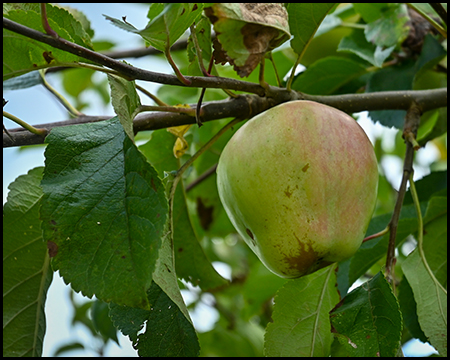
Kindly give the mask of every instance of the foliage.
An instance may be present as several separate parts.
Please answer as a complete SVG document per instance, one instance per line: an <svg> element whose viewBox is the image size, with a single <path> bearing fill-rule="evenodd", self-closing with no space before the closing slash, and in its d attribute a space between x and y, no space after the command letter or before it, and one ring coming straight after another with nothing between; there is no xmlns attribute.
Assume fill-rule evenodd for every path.
<svg viewBox="0 0 450 360"><path fill-rule="evenodd" d="M129 22L105 15L108 27L112 24L142 37L142 47L150 45L163 53L176 75L160 74L115 59L114 43L96 41L88 19L81 12L48 4L4 4L3 57L4 89L18 89L45 84L50 70L57 71L68 94L79 108L74 110L68 100L56 94L73 118L60 126L46 126L45 168L36 167L10 184L8 198L3 210L3 356L41 356L45 330L44 306L53 271L57 271L74 290L96 300L76 309L75 321L83 323L104 343L117 340L117 329L129 337L139 356L392 356L401 354L401 345L414 337L430 343L443 356L447 356L447 171L440 161L430 166L431 173L414 184L409 176L413 170L413 150L432 142L446 159L446 4L408 8L403 4L288 4L285 9L266 7L253 9L194 3L152 4L147 9L148 25L140 31ZM350 113L367 110L372 121L398 130L395 147L387 151L379 137L374 141L380 169L377 207L365 236L371 236L352 258L296 280L284 280L269 272L237 236L220 202L216 187L215 168L222 149L243 120L285 101L303 99L327 103ZM115 115L107 119L80 115L82 94L94 90L104 100L108 82ZM207 297L221 316L208 332L196 331L190 313ZM4 146L42 144L44 137L13 128L4 133ZM383 162L391 154L405 159L402 186L391 184ZM136 85L136 79L162 84L156 96ZM228 280L214 269L217 263L227 264L232 274ZM181 290L198 294L193 304L185 305ZM188 29L189 39L180 51L173 50ZM270 17L273 11L288 17L287 23ZM76 342L56 354L84 346ZM157 105L145 105L149 100L136 91L149 96ZM195 124L204 125L173 129L173 126ZM305 65L305 70L297 73L297 64ZM41 69L49 69L44 76L37 75ZM93 73L106 77L100 83ZM416 249L405 255L407 245Z"/></svg>

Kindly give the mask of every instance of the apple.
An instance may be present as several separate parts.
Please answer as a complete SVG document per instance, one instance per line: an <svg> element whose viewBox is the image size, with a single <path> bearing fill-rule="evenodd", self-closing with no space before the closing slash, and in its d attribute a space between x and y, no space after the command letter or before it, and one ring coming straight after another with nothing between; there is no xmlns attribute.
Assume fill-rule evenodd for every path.
<svg viewBox="0 0 450 360"><path fill-rule="evenodd" d="M378 177L377 161L372 144L359 124L350 116L339 110L316 102L299 100L284 103L255 116L240 128L227 143L220 157L217 169L217 182L220 199L233 225L248 245L269 270L283 278L296 278L313 272L331 264L350 258L360 247L376 204Z"/></svg>

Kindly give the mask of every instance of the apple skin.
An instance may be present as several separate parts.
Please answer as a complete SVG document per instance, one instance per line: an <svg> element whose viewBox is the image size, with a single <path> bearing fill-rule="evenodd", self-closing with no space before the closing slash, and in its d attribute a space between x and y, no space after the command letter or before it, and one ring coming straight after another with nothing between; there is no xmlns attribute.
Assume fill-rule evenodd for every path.
<svg viewBox="0 0 450 360"><path fill-rule="evenodd" d="M295 278L311 273L333 263L349 259L360 247L376 204L378 180L378 168L373 146L363 130L353 118L337 109L316 102L299 100L281 104L252 118L235 133L223 150L217 168L217 182L220 199L234 227L267 268L280 277Z"/></svg>

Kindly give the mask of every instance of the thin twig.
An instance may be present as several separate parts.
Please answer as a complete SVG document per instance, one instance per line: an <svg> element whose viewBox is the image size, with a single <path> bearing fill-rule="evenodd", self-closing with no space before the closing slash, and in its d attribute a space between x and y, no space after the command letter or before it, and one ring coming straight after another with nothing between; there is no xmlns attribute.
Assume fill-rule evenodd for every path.
<svg viewBox="0 0 450 360"><path fill-rule="evenodd" d="M47 82L45 75L45 70L39 70L39 73L41 77L43 86L51 93L55 96L58 101L62 104L73 117L84 115L79 111L66 99L54 88Z"/></svg>
<svg viewBox="0 0 450 360"><path fill-rule="evenodd" d="M398 223L403 202L406 191L406 186L409 178L413 170L414 146L411 141L406 141L406 151L404 160L403 173L402 179L393 213L390 221L388 225L390 232L388 248L386 260L386 272L388 280L392 281L393 277L392 274L395 261L395 256L396 238ZM420 121L421 110L416 103L412 103L405 117L404 133L404 138L407 139L410 133L416 136Z"/></svg>
<svg viewBox="0 0 450 360"><path fill-rule="evenodd" d="M137 84L135 84L137 90L141 91L143 93L153 100L157 105L162 106L170 106L164 102L156 96L154 95L144 88Z"/></svg>
<svg viewBox="0 0 450 360"><path fill-rule="evenodd" d="M203 173L197 178L190 183L185 186L185 191L187 192L191 190L196 186L198 185L210 176L215 173L218 164L216 163Z"/></svg>

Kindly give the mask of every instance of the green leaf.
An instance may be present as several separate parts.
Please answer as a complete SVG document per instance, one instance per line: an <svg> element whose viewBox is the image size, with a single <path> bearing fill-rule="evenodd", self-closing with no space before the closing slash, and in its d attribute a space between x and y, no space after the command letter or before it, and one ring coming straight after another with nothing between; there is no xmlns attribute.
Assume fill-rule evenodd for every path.
<svg viewBox="0 0 450 360"><path fill-rule="evenodd" d="M416 64L417 73L416 73L414 81L415 83L419 81L421 77L427 74L427 70L432 69L447 55L446 51L438 40L430 34L426 34L423 44L422 51L420 54ZM433 87L440 87L439 85Z"/></svg>
<svg viewBox="0 0 450 360"><path fill-rule="evenodd" d="M80 350L84 350L86 348L85 347L82 343L78 342L73 342L68 344L60 346L61 347L57 348L53 355L54 357L60 356L65 353L72 351Z"/></svg>
<svg viewBox="0 0 450 360"><path fill-rule="evenodd" d="M364 34L362 30L355 30L348 36L343 37L338 47L338 51L345 51L353 53L377 67L381 67L384 61L389 57L393 50L394 50L395 46L392 46L385 49L379 46L377 46L367 41Z"/></svg>
<svg viewBox="0 0 450 360"><path fill-rule="evenodd" d="M243 321L236 316L236 320L232 327L228 325L223 321L219 321L212 330L198 334L201 346L200 357L237 357L241 358L252 357L257 357L262 358L263 354L262 350L263 346L263 330L256 322Z"/></svg>
<svg viewBox="0 0 450 360"><path fill-rule="evenodd" d="M335 274L336 263L307 276L294 280L289 281L276 293L274 309L272 316L274 322L267 325L265 336L265 356L314 356L325 357L329 356L331 344L333 339L328 312L335 306L339 299L335 285L336 281Z"/></svg>
<svg viewBox="0 0 450 360"><path fill-rule="evenodd" d="M182 183L180 183L175 194L173 221L174 231L173 235L175 262L177 276L190 282L195 286L199 286L204 290L210 290L228 283L215 270L205 254L201 246L193 229L187 208L185 195ZM139 148L158 171L160 177L164 177L164 173L179 169L179 160L174 157L172 148L176 138L165 129L153 131L151 140Z"/></svg>
<svg viewBox="0 0 450 360"><path fill-rule="evenodd" d="M213 24L217 35L218 43L214 45L215 49L214 56L217 63L225 63L228 61L233 65L239 76L244 77L248 76L256 67L264 57L266 53L276 48L289 39L290 35L287 19L287 12L282 4L268 3L261 3L257 4L249 3L215 3L205 9L205 13Z"/></svg>
<svg viewBox="0 0 450 360"><path fill-rule="evenodd" d="M139 356L148 357L172 357L187 356L189 357L198 356L200 349L194 327L186 318L183 313L165 292L154 281L147 293L150 306L150 310L146 310L131 308L114 304L110 304L110 314L115 324L125 335L129 335L133 342L133 347L138 350ZM145 325L145 330L138 335L138 333Z"/></svg>
<svg viewBox="0 0 450 360"><path fill-rule="evenodd" d="M299 2L295 3L288 3L287 10L289 14L289 27L293 38L291 41L291 47L297 54L302 55L313 38L321 23L327 14L333 7L336 3L304 3Z"/></svg>
<svg viewBox="0 0 450 360"><path fill-rule="evenodd" d="M111 101L115 112L118 116L121 123L126 133L130 139L134 139L133 120L136 115L136 111L139 107L141 105L139 97L136 90L136 86L134 81L129 81L121 77L109 74L108 77L111 89Z"/></svg>
<svg viewBox="0 0 450 360"><path fill-rule="evenodd" d="M402 43L406 38L409 31L409 27L405 25L409 18L405 4L396 4L388 8L387 10L383 11L381 17L374 21L368 24L365 30L366 39L370 42L382 47L388 47L395 46Z"/></svg>
<svg viewBox="0 0 450 360"><path fill-rule="evenodd" d="M3 81L3 90L12 90L23 89L35 86L36 85L40 85L43 83L42 78L39 72L35 70L35 72L28 73L20 76Z"/></svg>
<svg viewBox="0 0 450 360"><path fill-rule="evenodd" d="M353 257L340 263L338 271L338 290L342 296L347 294L348 288L382 257L386 255L389 239L389 234L383 235L383 237L364 242ZM417 231L417 222L415 209L412 204L407 206L403 206L401 212L397 230L396 243L397 248L411 234ZM392 217L392 212L374 217L370 223L366 235L367 236L374 234L384 229L387 225ZM426 202L422 206L425 211Z"/></svg>
<svg viewBox="0 0 450 360"><path fill-rule="evenodd" d="M336 308L330 314L331 321L338 340L343 349L347 354L347 356L364 357L368 356L373 357L377 356L386 357L391 357L395 356L400 345L402 329L402 319L399 306L390 286L380 271L369 281L361 285L346 296Z"/></svg>
<svg viewBox="0 0 450 360"><path fill-rule="evenodd" d="M167 47L172 46L184 33L201 15L203 10L203 4L199 3L166 3L163 10L154 18L150 20L145 29L140 31L140 35L154 47L162 51Z"/></svg>
<svg viewBox="0 0 450 360"><path fill-rule="evenodd" d="M292 86L293 90L298 90L313 95L319 95L317 94L327 95L331 94L342 86L366 73L366 68L359 63L349 59L333 56L320 59L313 64L305 71L296 78Z"/></svg>
<svg viewBox="0 0 450 360"><path fill-rule="evenodd" d="M406 277L403 277L397 289L398 293L398 299L401 310L405 328L406 328L413 338L417 338L422 342L427 342L427 338L420 327L418 320L417 311L417 307L412 290L408 282Z"/></svg>
<svg viewBox="0 0 450 360"><path fill-rule="evenodd" d="M402 264L402 269L413 291L415 300L417 305L417 314L421 328L427 337L429 342L434 346L441 356L447 357L447 292L432 279L423 262L419 254L418 249L415 249Z"/></svg>
<svg viewBox="0 0 450 360"><path fill-rule="evenodd" d="M40 185L43 170L42 166L29 171L27 175L19 176L9 187L10 191L3 209L3 357L21 357L41 356L46 326L44 309L47 291L52 280L53 273L51 269L46 246L42 240L41 223L39 219L39 208L43 194Z"/></svg>
<svg viewBox="0 0 450 360"><path fill-rule="evenodd" d="M5 80L34 70L56 66L63 63L83 61L87 63L87 60L48 45L4 29L3 32L3 80ZM92 49L92 45L89 36L85 31L80 23L66 10L53 5L47 4L47 13L50 26L63 38L82 46ZM34 4L37 6L31 10L12 10L4 14L6 18L36 30L44 32L41 19L39 4Z"/></svg>
<svg viewBox="0 0 450 360"><path fill-rule="evenodd" d="M382 10L388 6L388 3L352 3L353 7L357 13L359 13L366 23L373 22L380 18L382 15Z"/></svg>
<svg viewBox="0 0 450 360"><path fill-rule="evenodd" d="M154 16L143 30L139 30L127 22L123 21L104 15L106 19L110 20L115 25L125 30L138 34L152 46L163 52L175 43L201 14L203 9L203 5L199 3L166 3L161 11L161 4L152 4L148 13ZM151 11L154 6L156 11Z"/></svg>
<svg viewBox="0 0 450 360"><path fill-rule="evenodd" d="M110 339L117 343L120 346L117 336L117 329L113 324L109 316L109 308L108 304L97 299L93 302L90 313L92 320L93 325L96 331L100 333L105 343Z"/></svg>
<svg viewBox="0 0 450 360"><path fill-rule="evenodd" d="M401 64L380 69L371 76L367 84L366 92L392 91L401 90L412 90L412 83L416 72L415 65L412 61L405 61ZM378 121L383 125L389 127L395 127L398 129L403 129L405 113L407 112L403 110L378 110L376 111L370 111L369 116L374 122Z"/></svg>
<svg viewBox="0 0 450 360"><path fill-rule="evenodd" d="M126 135L117 117L111 120L54 129L46 138L48 145L45 152L46 166L42 183L44 194L40 217L43 221L44 239L54 248L52 266L59 270L66 283L71 283L73 289L89 297L95 295L103 301L138 307L149 308L146 291L150 286L168 212L168 207L162 184L153 168Z"/></svg>

